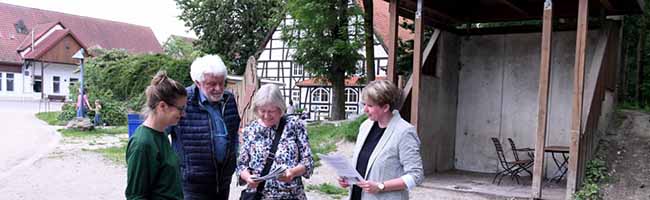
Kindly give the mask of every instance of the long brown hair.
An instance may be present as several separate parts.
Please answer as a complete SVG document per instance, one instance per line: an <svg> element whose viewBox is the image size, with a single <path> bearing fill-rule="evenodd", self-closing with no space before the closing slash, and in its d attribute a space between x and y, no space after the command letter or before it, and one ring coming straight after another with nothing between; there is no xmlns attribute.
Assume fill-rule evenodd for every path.
<svg viewBox="0 0 650 200"><path fill-rule="evenodd" d="M174 80L168 77L165 71L159 71L154 77L151 81L149 87L148 85L145 91L146 99L145 105L143 108L143 114L148 115L155 110L155 108L161 101L167 104L171 105L175 105L174 102L181 97L186 97L187 93L185 89L181 84Z"/></svg>

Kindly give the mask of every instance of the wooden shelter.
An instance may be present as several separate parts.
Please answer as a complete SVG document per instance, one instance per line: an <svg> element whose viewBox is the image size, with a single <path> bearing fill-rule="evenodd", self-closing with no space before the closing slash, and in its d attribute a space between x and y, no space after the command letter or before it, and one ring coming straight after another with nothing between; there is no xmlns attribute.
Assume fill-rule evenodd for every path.
<svg viewBox="0 0 650 200"><path fill-rule="evenodd" d="M532 186L529 198L542 199L542 185L546 160L544 153L548 146L559 143L569 147L568 173L565 198L569 199L580 186L585 170L586 162L593 157L599 135L607 124L614 103L616 77L620 63L621 29L621 15L639 14L643 12L644 4L642 0L566 0L559 1L541 0L467 0L445 1L403 0L385 0L390 2L388 57L388 79L397 82L397 76L395 67L396 59L398 16L414 19L415 27L413 71L404 89L404 104L402 116L410 116L410 120L418 129L422 143L422 153L426 174L462 167L479 171L489 167L473 168L495 164L484 156L492 153L478 146L489 146L489 137L514 138L535 149ZM430 41L424 41L425 26L435 28Z"/></svg>

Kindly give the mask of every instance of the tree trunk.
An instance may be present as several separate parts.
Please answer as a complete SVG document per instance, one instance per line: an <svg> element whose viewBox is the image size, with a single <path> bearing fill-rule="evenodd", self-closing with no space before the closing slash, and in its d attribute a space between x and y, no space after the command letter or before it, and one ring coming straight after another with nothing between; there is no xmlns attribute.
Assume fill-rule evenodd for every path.
<svg viewBox="0 0 650 200"><path fill-rule="evenodd" d="M365 42L365 46L366 54L365 52L366 60L366 67L367 81L369 82L375 80L375 74L374 51L374 42L373 19L373 0L364 0L364 6L365 10L364 15L364 22Z"/></svg>
<svg viewBox="0 0 650 200"><path fill-rule="evenodd" d="M343 76L336 76L331 79L332 85L332 101L333 99L331 106L331 120L342 120L346 119L345 112L345 101L346 99L344 94L345 88L345 77Z"/></svg>
<svg viewBox="0 0 650 200"><path fill-rule="evenodd" d="M642 107L643 107L644 102L643 101L643 96L641 93L641 87L643 83L643 71L642 60L643 46L645 34L645 32L642 27L639 31L639 36L637 44L636 61L637 72L636 89L635 95L636 95L637 104Z"/></svg>
<svg viewBox="0 0 650 200"><path fill-rule="evenodd" d="M330 120L343 120L346 118L345 113L345 98L344 94L345 86L345 78L346 76L344 68L340 62L344 59L338 58L336 53L332 62L328 79L330 80L332 87L332 102L330 108ZM348 39L348 18L347 13L348 7L347 0L338 0L337 5L337 15L339 20L337 25L333 27L334 39L337 39L347 41Z"/></svg>

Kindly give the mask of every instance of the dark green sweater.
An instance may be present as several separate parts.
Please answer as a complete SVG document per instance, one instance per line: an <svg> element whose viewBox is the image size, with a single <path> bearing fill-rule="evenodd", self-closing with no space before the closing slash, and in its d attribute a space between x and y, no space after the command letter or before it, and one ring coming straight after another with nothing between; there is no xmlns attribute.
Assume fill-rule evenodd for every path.
<svg viewBox="0 0 650 200"><path fill-rule="evenodd" d="M135 131L132 137L129 141L126 152L127 170L127 187L125 193L127 199L183 199L180 170L179 165L179 159L171 147L169 140L166 134L157 131L148 127L141 125Z"/></svg>

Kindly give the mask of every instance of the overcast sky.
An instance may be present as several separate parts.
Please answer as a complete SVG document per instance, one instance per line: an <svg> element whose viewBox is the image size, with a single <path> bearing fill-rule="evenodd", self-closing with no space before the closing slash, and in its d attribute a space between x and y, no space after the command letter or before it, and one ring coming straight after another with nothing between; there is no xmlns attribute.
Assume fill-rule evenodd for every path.
<svg viewBox="0 0 650 200"><path fill-rule="evenodd" d="M177 7L174 0L0 0L0 2L5 3L41 9L61 12L116 21L139 25L147 26L151 28L159 41L164 42L171 34L192 37L197 37L188 28L184 27L184 23L176 17L182 12Z"/></svg>

